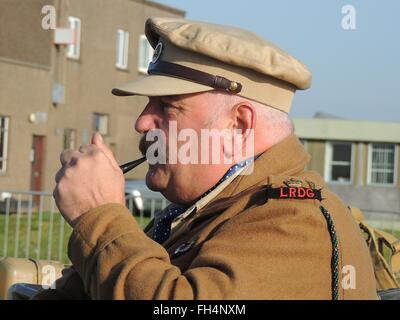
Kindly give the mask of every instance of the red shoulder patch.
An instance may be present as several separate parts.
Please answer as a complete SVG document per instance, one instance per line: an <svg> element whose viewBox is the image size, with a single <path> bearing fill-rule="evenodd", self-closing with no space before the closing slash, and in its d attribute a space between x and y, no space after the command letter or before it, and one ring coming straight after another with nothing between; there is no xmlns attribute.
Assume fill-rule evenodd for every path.
<svg viewBox="0 0 400 320"><path fill-rule="evenodd" d="M309 200L309 199L322 201L321 189L316 189L301 187L281 187L277 188L267 187L266 192L267 202L269 198L270 199L288 199Z"/></svg>

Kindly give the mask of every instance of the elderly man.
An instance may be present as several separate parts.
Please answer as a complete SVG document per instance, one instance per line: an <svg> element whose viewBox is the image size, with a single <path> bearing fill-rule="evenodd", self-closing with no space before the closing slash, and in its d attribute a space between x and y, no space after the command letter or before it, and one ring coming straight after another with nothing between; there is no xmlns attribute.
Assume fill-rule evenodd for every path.
<svg viewBox="0 0 400 320"><path fill-rule="evenodd" d="M62 167L56 177L55 199L62 214L74 229L67 248L73 265L57 283L56 289L41 292L36 298L149 299L376 299L376 288L374 274L367 247L347 206L327 188L318 173L305 171L309 156L293 132L293 127L288 115L295 90L309 88L312 76L303 64L272 44L249 32L238 29L180 19L152 18L146 22L146 36L156 51L149 67L149 76L112 91L119 96L142 95L150 97L148 103L136 122L135 130L144 135L158 130L164 133L166 150L172 149L171 124L175 124L177 133L189 128L200 137L203 129L224 131L223 141L215 148L219 159L234 159L234 161L216 161L172 162L170 151L166 157L166 163L151 163L146 176L146 184L153 190L160 192L173 203L157 216L143 232L124 204L124 177L112 153L96 133L91 144L76 151L65 151L61 156ZM142 140L141 150L145 155L152 145ZM249 145L253 154L242 154ZM176 139L178 150L185 142ZM201 138L195 143L204 144Z"/></svg>

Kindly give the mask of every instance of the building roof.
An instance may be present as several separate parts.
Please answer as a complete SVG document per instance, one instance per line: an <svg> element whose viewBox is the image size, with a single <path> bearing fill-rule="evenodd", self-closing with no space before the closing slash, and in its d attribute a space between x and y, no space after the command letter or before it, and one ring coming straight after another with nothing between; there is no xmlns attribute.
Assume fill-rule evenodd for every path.
<svg viewBox="0 0 400 320"><path fill-rule="evenodd" d="M180 15L184 17L186 15L186 11L170 6L154 1L146 0L133 0L136 1L141 2L150 6L164 10L176 14Z"/></svg>
<svg viewBox="0 0 400 320"><path fill-rule="evenodd" d="M332 119L340 119L344 120L344 118L340 117L337 116L329 113L321 112L317 112L314 114L314 118Z"/></svg>
<svg viewBox="0 0 400 320"><path fill-rule="evenodd" d="M318 140L358 141L363 142L377 142L400 143L400 122L390 122L368 121L349 120L325 118L297 118L293 120L295 127L295 131L298 136L303 139Z"/></svg>

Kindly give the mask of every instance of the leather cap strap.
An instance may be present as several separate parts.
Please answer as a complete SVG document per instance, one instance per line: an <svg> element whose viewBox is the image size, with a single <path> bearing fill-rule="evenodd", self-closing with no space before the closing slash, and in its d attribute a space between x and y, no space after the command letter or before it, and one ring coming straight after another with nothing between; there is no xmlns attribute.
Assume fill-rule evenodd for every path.
<svg viewBox="0 0 400 320"><path fill-rule="evenodd" d="M154 63L150 63L148 70L148 74L153 75L151 74L165 75L179 78L191 81L220 90L224 90L235 94L239 93L242 89L242 85L238 82L232 81L223 77L214 75L194 69L181 65L164 61L159 60Z"/></svg>

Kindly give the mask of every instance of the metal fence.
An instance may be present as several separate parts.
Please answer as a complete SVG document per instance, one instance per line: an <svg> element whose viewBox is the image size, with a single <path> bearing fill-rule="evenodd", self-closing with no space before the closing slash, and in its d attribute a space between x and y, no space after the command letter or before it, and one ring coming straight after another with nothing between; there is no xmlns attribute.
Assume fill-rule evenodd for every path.
<svg viewBox="0 0 400 320"><path fill-rule="evenodd" d="M65 263L69 262L67 255L67 245L72 229L59 212L53 198L52 193L46 192L25 191L13 190L0 190L0 256L54 260L61 261ZM154 199L148 199L141 197L127 196L126 201L126 205L135 217L142 228L144 228L157 210L164 208L167 204L166 200Z"/></svg>
<svg viewBox="0 0 400 320"><path fill-rule="evenodd" d="M59 212L55 204L52 193L46 192L23 191L13 190L0 190L0 256L54 260L61 261L65 263L69 262L67 254L67 242L72 231L71 227L67 224ZM169 203L164 199L144 198L143 196L131 195L126 197L126 205L135 217L142 228L146 226L155 213L163 208ZM365 211L367 218L371 225L384 229L400 237L400 222L399 215L388 215L378 214L372 215Z"/></svg>

